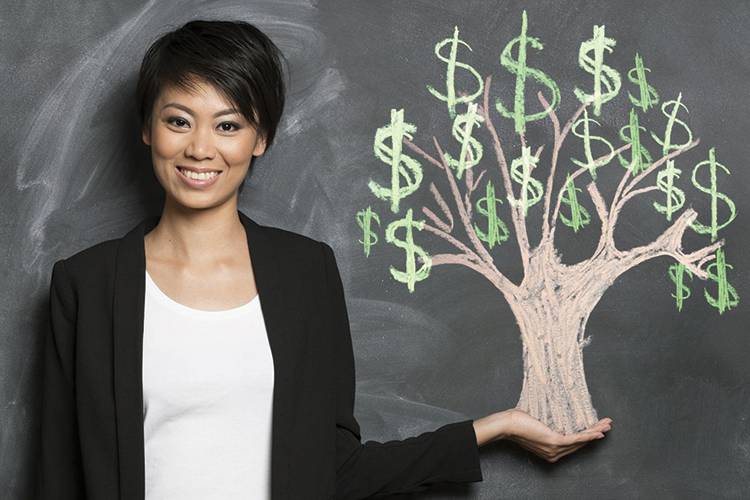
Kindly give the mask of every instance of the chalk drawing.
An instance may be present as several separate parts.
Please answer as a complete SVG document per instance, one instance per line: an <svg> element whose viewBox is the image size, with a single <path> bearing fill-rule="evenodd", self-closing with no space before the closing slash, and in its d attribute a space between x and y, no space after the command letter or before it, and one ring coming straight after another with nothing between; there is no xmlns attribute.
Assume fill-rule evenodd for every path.
<svg viewBox="0 0 750 500"><path fill-rule="evenodd" d="M380 226L380 219L377 213L372 210L371 206L357 212L356 216L357 222L362 230L363 235L363 239L357 241L363 245L365 255L369 257L371 248L378 242L378 235L373 229L373 220Z"/></svg>
<svg viewBox="0 0 750 500"><path fill-rule="evenodd" d="M605 36L605 26L593 26L593 37L581 43L579 50L579 66L594 77L593 93L589 94L576 87L573 92L582 103L593 103L593 111L596 116L600 116L602 104L612 100L619 92L621 85L621 80L619 72L604 63L605 52L612 52L616 43L614 39ZM603 85L607 90L602 90Z"/></svg>
<svg viewBox="0 0 750 500"><path fill-rule="evenodd" d="M527 76L532 78L549 89L552 94L552 109L556 108L560 99L560 94L557 84L548 76L540 70L527 66L527 46L539 50L543 50L543 45L538 38L527 35L527 15L525 9L522 14L522 21L521 34L509 42L502 51L500 59L501 65L516 76L515 87L514 107L512 111L508 110L498 99L495 106L500 114L514 120L515 131L520 134L524 134L526 122L540 120L548 115L549 111L545 110L527 115L525 111L525 91ZM512 49L517 46L517 57L513 58Z"/></svg>
<svg viewBox="0 0 750 500"><path fill-rule="evenodd" d="M590 123L599 124L595 119L589 118L587 109L584 109L583 114L584 116L574 123L572 129L573 134L583 139L585 161L570 158L572 162L580 167L587 166L592 179L596 181L596 170L608 164L614 156L614 149L611 143L603 137L591 134L590 129ZM603 143L607 147L609 154L595 161L592 150L592 141ZM583 126L583 133L577 130Z"/></svg>
<svg viewBox="0 0 750 500"><path fill-rule="evenodd" d="M384 200L391 200L390 208L393 213L398 213L400 200L417 190L423 178L423 171L419 162L402 151L402 140L412 138L411 134L417 131L415 125L404 122L404 110L391 109L391 123L378 129L375 134L374 151L377 158L390 167L390 185L385 188L370 178L368 185L373 194L378 198Z"/></svg>
<svg viewBox="0 0 750 500"><path fill-rule="evenodd" d="M458 38L458 30L434 47L439 60L448 63L446 95L429 90L442 104L447 102L454 137L462 147L456 159L444 150L436 135L415 141L416 126L403 121L403 110L391 110L390 123L376 130L374 143L377 158L391 167L392 180L390 188L371 189L378 199L391 203L392 213L398 212L398 201L415 191L422 181L421 173L402 186L398 178L416 170L420 157L440 175L428 187L437 211L425 205L421 209L426 219L416 221L411 208L386 226L386 241L403 251L403 266L389 266L392 277L414 292L436 266L452 264L468 268L489 281L508 303L518 323L523 346L523 383L517 406L564 435L581 431L599 420L586 383L582 349L592 341L586 330L588 318L605 292L625 272L656 257L669 256L674 262L668 269L679 311L690 295L687 284L698 278L714 287L704 289L705 300L722 313L737 305L739 296L728 280L724 240L717 235L737 215L733 202L718 187L717 173L729 174L729 170L716 160L715 148L710 148L707 159L694 166L691 183L711 198L710 218L698 222L696 209L685 208L684 191L676 185L680 172L674 162L700 144L677 114L685 108L682 94L660 106L666 122L662 136L646 132L636 108L646 113L658 103L657 91L647 83L642 58L636 52L635 67L628 72L629 80L640 88L640 96L619 94L619 71L603 63L604 54L612 51L616 41L605 36L604 26L594 26L593 37L580 45L578 64L594 76L593 92L571 91L581 104L563 124L555 112L561 96L556 83L541 70L527 67L528 48L543 50L538 38L529 36L526 11L522 13L521 34L511 40L501 52L500 66L516 76L512 111L497 101L490 105L492 74L477 82L482 98L475 101L476 90L456 94L452 72L457 66L474 73L468 62L458 64L455 49L468 44ZM665 216L666 228L650 242L623 251L615 245L614 232L625 205L650 193L660 196L653 208ZM563 264L554 242L558 219L576 233L594 218L580 203L583 190L575 185L584 174L591 178L585 187L599 225L595 249L588 258L574 264ZM618 103L613 109L631 108L619 133L620 146L591 133L590 106L597 116L608 102ZM523 278L517 283L509 280L488 251L512 236L518 248ZM525 136L527 122L548 118L552 129L548 167L542 163L543 144L532 148ZM584 159L572 161L562 180L557 178L559 154L570 133L583 141ZM624 169L609 201L596 186L605 176L596 173L616 156ZM710 243L693 251L683 251L683 237L688 228L710 237ZM430 255L421 239L430 234L448 243L450 251ZM538 112L527 114L526 85L533 80L544 89L536 92ZM533 246L529 241L526 217L541 216L541 236ZM491 178L482 183L484 196L476 192L484 175L499 175L498 194ZM495 122L510 119L514 126L504 128L508 136L501 139ZM653 140L662 157L652 158L644 142ZM482 155L481 140L488 140L493 154ZM674 125L681 127L684 136L678 142L673 136ZM358 220L361 229L372 230L364 214ZM440 49L450 44L451 56L442 56ZM603 154L592 152L592 143L599 143ZM509 212L508 225L501 219L500 212ZM416 144L423 141L429 143L433 152ZM513 141L518 136L520 151ZM643 185L655 177L653 185Z"/></svg>
<svg viewBox="0 0 750 500"><path fill-rule="evenodd" d="M659 99L659 95L655 88L648 83L646 72L652 71L645 67L641 56L636 52L634 61L636 66L630 69L627 74L629 81L638 86L639 94L637 98L628 92L629 99L632 105L640 108L645 112L658 103Z"/></svg>

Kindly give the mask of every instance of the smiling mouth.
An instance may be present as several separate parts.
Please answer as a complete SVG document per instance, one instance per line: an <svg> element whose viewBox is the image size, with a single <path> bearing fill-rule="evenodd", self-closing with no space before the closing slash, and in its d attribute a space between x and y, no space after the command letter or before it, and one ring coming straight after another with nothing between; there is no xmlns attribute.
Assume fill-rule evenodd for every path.
<svg viewBox="0 0 750 500"><path fill-rule="evenodd" d="M184 176L192 180L209 180L214 178L222 173L222 171L216 171L196 172L176 165L176 169Z"/></svg>

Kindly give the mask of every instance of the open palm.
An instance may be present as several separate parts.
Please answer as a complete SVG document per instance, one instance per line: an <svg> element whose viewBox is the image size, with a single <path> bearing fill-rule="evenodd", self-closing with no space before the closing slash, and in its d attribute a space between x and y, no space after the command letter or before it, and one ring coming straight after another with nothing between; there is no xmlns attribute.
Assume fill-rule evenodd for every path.
<svg viewBox="0 0 750 500"><path fill-rule="evenodd" d="M514 409L507 410L508 416L508 422L506 439L513 441L549 462L554 463L562 457L575 451L591 441L603 438L605 432L610 430L612 419L608 417L601 419L589 428L577 433L564 435L553 430L543 423L522 410Z"/></svg>

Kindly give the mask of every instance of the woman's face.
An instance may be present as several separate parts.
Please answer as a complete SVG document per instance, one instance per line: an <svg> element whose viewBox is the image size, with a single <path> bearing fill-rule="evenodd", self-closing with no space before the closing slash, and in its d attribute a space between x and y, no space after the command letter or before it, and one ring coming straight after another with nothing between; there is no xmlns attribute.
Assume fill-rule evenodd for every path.
<svg viewBox="0 0 750 500"><path fill-rule="evenodd" d="M265 142L246 119L208 83L201 83L197 92L193 93L172 87L163 90L154 103L150 130L144 128L142 136L144 143L151 146L151 154L155 175L166 192L167 202L198 209L219 206L236 197L249 168L252 157L261 155L265 150ZM177 167L186 167L196 170L208 170L218 172L217 176L191 180Z"/></svg>

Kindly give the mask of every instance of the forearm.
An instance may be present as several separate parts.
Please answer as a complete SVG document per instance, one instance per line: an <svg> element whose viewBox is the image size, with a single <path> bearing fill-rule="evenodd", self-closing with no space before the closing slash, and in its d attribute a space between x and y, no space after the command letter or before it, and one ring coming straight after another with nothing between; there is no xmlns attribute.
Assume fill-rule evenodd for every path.
<svg viewBox="0 0 750 500"><path fill-rule="evenodd" d="M481 446L494 441L507 438L508 421L509 415L506 411L491 414L473 421L473 425L477 439L477 445Z"/></svg>
<svg viewBox="0 0 750 500"><path fill-rule="evenodd" d="M359 437L346 428L337 427L337 449L340 453L341 464L337 471L337 485L335 498L343 500L366 498L378 495L421 491L431 484L439 482L475 482L483 479L471 419L444 425L437 429L404 439L384 442L368 441L362 444Z"/></svg>

